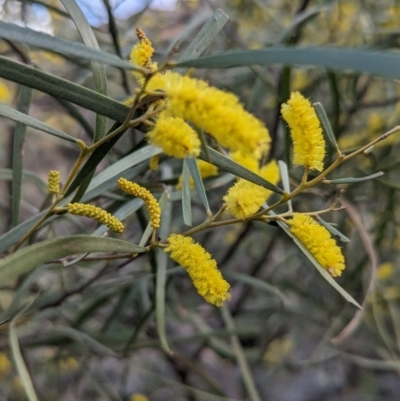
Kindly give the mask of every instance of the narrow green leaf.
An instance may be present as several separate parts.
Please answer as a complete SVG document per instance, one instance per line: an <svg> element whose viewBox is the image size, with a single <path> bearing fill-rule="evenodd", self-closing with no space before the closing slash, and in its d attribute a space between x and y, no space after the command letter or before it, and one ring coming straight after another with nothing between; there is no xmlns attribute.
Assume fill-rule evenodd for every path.
<svg viewBox="0 0 400 401"><path fill-rule="evenodd" d="M221 9L217 9L213 14L207 21L199 32L190 44L185 50L178 61L182 61L199 57L219 33L228 20L229 18ZM181 74L185 74L188 68L179 68L174 71Z"/></svg>
<svg viewBox="0 0 400 401"><path fill-rule="evenodd" d="M196 190L205 208L207 213L211 213L210 210L206 193L204 187L203 181L198 167L196 159L193 157L189 157L185 159L185 160L187 164L188 168L193 179Z"/></svg>
<svg viewBox="0 0 400 401"><path fill-rule="evenodd" d="M128 202L118 209L118 210L112 214L121 221L122 221L135 212L143 205L143 201L139 197ZM95 236L101 236L105 234L109 229L106 225L101 225L90 235ZM83 254L64 264L64 267L68 267L77 263L90 254L88 253ZM138 246L143 246L146 244L140 245Z"/></svg>
<svg viewBox="0 0 400 401"><path fill-rule="evenodd" d="M161 153L163 151L159 148L151 145L147 145L143 147L119 160L113 164L93 179L87 190L89 192L105 181L115 178L115 181L121 176L123 172L149 159L153 156ZM113 146L107 141L104 145L109 144L108 148L98 147L81 170L67 191L67 195L71 194L87 176L88 174L92 173L100 162L105 156L107 151Z"/></svg>
<svg viewBox="0 0 400 401"><path fill-rule="evenodd" d="M272 294L278 296L284 304L288 304L289 302L288 298L284 294L283 292L276 287L266 282L255 277L249 276L249 275L231 271L229 270L223 270L223 276L227 279L244 283Z"/></svg>
<svg viewBox="0 0 400 401"><path fill-rule="evenodd" d="M75 1L76 0L61 0L65 8L66 8L77 27L82 37L84 44L88 47L96 50L100 50L97 40L83 13ZM107 80L106 71L104 65L92 61L91 66L93 74L95 88L97 92L107 96ZM96 126L94 138L94 142L104 137L107 131L107 122L106 117L100 114L96 114Z"/></svg>
<svg viewBox="0 0 400 401"><path fill-rule="evenodd" d="M338 152L340 152L336 139L329 121L324 109L321 103L317 102L318 103L313 103L314 108L319 119L328 139L328 140L333 148L334 149Z"/></svg>
<svg viewBox="0 0 400 401"><path fill-rule="evenodd" d="M155 299L156 321L157 331L159 336L162 349L168 354L172 354L172 351L169 346L165 330L166 299L166 283L167 271L168 255L160 248L155 249L156 255L157 270L156 273L156 290ZM161 238L167 238L170 226L172 214L172 202L167 202L162 211L160 233Z"/></svg>
<svg viewBox="0 0 400 401"><path fill-rule="evenodd" d="M87 60L97 61L105 64L130 70L142 70L141 68L119 58L114 55L110 54L87 47L82 44L53 36L11 23L0 21L0 38L2 38L27 44L27 45L36 47L63 55L71 56Z"/></svg>
<svg viewBox="0 0 400 401"><path fill-rule="evenodd" d="M187 226L192 226L192 217L191 202L190 179L190 172L186 160L184 160L182 167L182 209L184 224L189 225Z"/></svg>
<svg viewBox="0 0 400 401"><path fill-rule="evenodd" d="M350 239L343 234L333 226L330 224L324 221L320 216L316 216L319 222L334 236L335 236L339 237L340 241L345 242L350 242Z"/></svg>
<svg viewBox="0 0 400 401"><path fill-rule="evenodd" d="M47 211L43 211L39 213L26 220L17 226L0 236L0 252L3 252L7 250L27 233L29 229L33 227L39 219L43 217L46 212Z"/></svg>
<svg viewBox="0 0 400 401"><path fill-rule="evenodd" d="M280 171L280 174L282 182L283 187L286 192L289 193L291 192L290 187L289 175L287 165L284 161L280 160L279 159L278 163ZM290 210L292 210L292 206L291 199L289 199L287 203Z"/></svg>
<svg viewBox="0 0 400 401"><path fill-rule="evenodd" d="M17 122L14 132L13 141L12 170L13 168L12 193L12 226L14 227L19 224L20 216L20 208L22 188L23 169L24 159L23 157L24 153L24 145L27 126L23 123ZM17 107L20 114L24 115L28 114L32 98L32 89L25 86L21 86Z"/></svg>
<svg viewBox="0 0 400 401"><path fill-rule="evenodd" d="M357 178L350 177L346 178L330 180L323 180L322 183L325 184L349 184L361 182L373 179L381 176L384 175L384 171L380 171L371 175L363 177Z"/></svg>
<svg viewBox="0 0 400 401"><path fill-rule="evenodd" d="M362 368L366 370L376 371L380 370L385 371L394 371L398 372L400 368L400 362L397 360L384 360L372 359L359 356L352 353L348 353L335 349L331 351L336 355L340 355L340 358L349 363L353 364Z"/></svg>
<svg viewBox="0 0 400 401"><path fill-rule="evenodd" d="M11 322L9 328L9 333L11 349L18 373L21 378L25 392L29 401L38 401L38 399L29 373L24 361L20 348L16 329L15 325L20 315L17 315Z"/></svg>
<svg viewBox="0 0 400 401"><path fill-rule="evenodd" d="M73 235L64 237L48 240L23 248L1 260L0 261L0 282L5 284L20 276L29 272L39 266L52 260L61 258L78 253L97 252L114 252L141 253L146 252L146 249L137 245L124 241L111 238L102 238L85 235Z"/></svg>
<svg viewBox="0 0 400 401"><path fill-rule="evenodd" d="M3 104L0 104L0 116L10 119L17 122L21 126L29 126L38 130L59 138L66 140L73 143L77 142L76 138L73 137L38 120Z"/></svg>
<svg viewBox="0 0 400 401"><path fill-rule="evenodd" d="M240 177L270 190L279 194L284 194L284 191L280 188L247 169L225 156L220 153L209 147L207 147L209 159L202 152L199 157L199 158L205 161L207 161L221 169L231 173L238 177Z"/></svg>
<svg viewBox="0 0 400 401"><path fill-rule="evenodd" d="M246 50L230 51L198 59L179 62L176 66L181 66L203 68L225 68L242 66L247 65L272 65L277 64L294 65L312 65L331 69L344 71L349 70L387 78L400 79L400 72L397 66L400 62L400 54L393 52L377 50L363 50L351 48L319 47L274 47L258 50Z"/></svg>
<svg viewBox="0 0 400 401"><path fill-rule="evenodd" d="M243 381L245 386L250 400L253 401L261 401L261 398L256 387L255 382L248 363L238 337L235 335L231 335L231 342L234 353L241 372ZM226 303L221 307L221 313L226 327L230 330L234 330L235 328L234 322L230 312Z"/></svg>
<svg viewBox="0 0 400 401"><path fill-rule="evenodd" d="M70 16L65 11L58 8L52 5L46 3L39 0L20 0L21 2L26 3L33 4L37 4L42 6L55 13L65 18L68 18L69 20Z"/></svg>
<svg viewBox="0 0 400 401"><path fill-rule="evenodd" d="M27 299L32 296L32 285L36 282L47 267L48 266L41 266L29 274L24 278L22 283L14 290L13 297L12 301L9 307L0 316L1 321L14 317L17 313L26 307Z"/></svg>
<svg viewBox="0 0 400 401"><path fill-rule="evenodd" d="M65 100L60 98L56 98L56 101L67 111L70 116L78 122L92 140L94 136L94 132L92 127L85 117L82 114L78 109L77 107Z"/></svg>
<svg viewBox="0 0 400 401"><path fill-rule="evenodd" d="M35 173L32 172L24 169L23 174L23 179L31 181L42 193L47 194L48 192L47 183L43 181L41 177ZM4 169L0 168L0 180L7 180L11 181L13 178L13 171L10 169Z"/></svg>
<svg viewBox="0 0 400 401"><path fill-rule="evenodd" d="M116 356L115 352L102 344L89 335L85 333L75 329L71 327L66 327L58 326L50 329L48 334L54 334L58 337L66 337L78 342L85 346L89 351L105 356Z"/></svg>
<svg viewBox="0 0 400 401"><path fill-rule="evenodd" d="M98 93L92 90L51 74L44 72L22 63L0 56L0 77L41 91L49 94L54 97L64 99L78 105L110 118L115 121L123 123L130 109L121 103Z"/></svg>
<svg viewBox="0 0 400 401"><path fill-rule="evenodd" d="M79 32L86 47L100 51L98 43L93 31L81 9L77 4L75 0L61 0L61 2L73 20ZM106 71L104 65L91 61L91 67L94 80L94 84L96 91L103 95L107 96L107 80ZM98 113L96 116L96 127L94 141L95 142L105 136L107 129L107 123L106 118Z"/></svg>
<svg viewBox="0 0 400 401"><path fill-rule="evenodd" d="M289 237L293 239L296 244L305 255L317 269L318 271L329 284L347 301L355 306L360 309L362 309L358 302L339 285L330 275L325 268L323 268L320 264L303 244L295 235L293 235L287 225L282 222L277 220L278 225L282 228ZM274 211L269 212L270 215L275 215Z"/></svg>
<svg viewBox="0 0 400 401"><path fill-rule="evenodd" d="M121 177L131 180L133 179L143 172L148 170L148 166L143 163L138 166L131 168L108 179L104 179L102 175L106 170L102 172L94 178L88 188L86 193L82 196L82 202L86 202L95 198L100 195L104 194L111 189L115 188L117 179ZM96 185L92 185L94 180L96 180Z"/></svg>

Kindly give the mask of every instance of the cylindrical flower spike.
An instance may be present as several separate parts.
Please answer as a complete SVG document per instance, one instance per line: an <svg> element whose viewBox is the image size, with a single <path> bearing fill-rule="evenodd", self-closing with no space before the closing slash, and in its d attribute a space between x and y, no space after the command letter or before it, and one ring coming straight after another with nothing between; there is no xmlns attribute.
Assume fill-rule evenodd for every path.
<svg viewBox="0 0 400 401"><path fill-rule="evenodd" d="M162 148L165 154L177 158L184 158L190 156L198 156L200 153L200 146L201 144L197 134L185 121L180 118L168 116L164 113L161 113L153 129L146 134L149 143Z"/></svg>
<svg viewBox="0 0 400 401"><path fill-rule="evenodd" d="M310 170L323 171L323 161L325 154L325 142L319 120L314 109L309 101L298 92L293 92L288 102L282 105L281 112L284 119L289 126L293 143L293 164L304 166Z"/></svg>
<svg viewBox="0 0 400 401"><path fill-rule="evenodd" d="M163 250L169 253L171 258L181 266L186 269L198 293L209 303L220 307L225 301L230 299L230 295L229 291L230 287L229 283L223 278L221 272L218 270L216 262L208 252L199 244L194 241L191 237L187 237L179 234L171 234L168 239L169 246Z"/></svg>
<svg viewBox="0 0 400 401"><path fill-rule="evenodd" d="M160 227L160 223L161 211L160 207L157 201L153 195L146 189L137 184L130 181L122 177L118 179L117 183L120 189L132 196L139 197L143 200L149 213L150 217L150 223L153 228L157 228Z"/></svg>
<svg viewBox="0 0 400 401"><path fill-rule="evenodd" d="M258 159L268 151L270 139L269 132L259 120L245 110L239 102L238 98L234 95L210 86L204 81L173 73L165 74L165 85L163 89L167 95L167 109L170 114L190 121L210 134L222 145L233 151L240 151L245 154L252 154Z"/></svg>
<svg viewBox="0 0 400 401"><path fill-rule="evenodd" d="M228 190L228 192L223 198L227 206L227 211L238 219L243 219L256 213L272 194L272 191L241 178ZM280 177L278 165L275 160L273 160L257 172L258 174L270 182L276 185L279 181Z"/></svg>
<svg viewBox="0 0 400 401"><path fill-rule="evenodd" d="M60 172L55 170L51 170L48 174L48 189L49 193L56 194L58 194L60 191Z"/></svg>
<svg viewBox="0 0 400 401"><path fill-rule="evenodd" d="M337 245L335 241L331 236L330 232L324 227L316 222L313 218L305 214L294 213L293 218L287 222L290 226L290 230L304 245L321 265L329 272L332 277L340 276L345 268L344 257L340 249Z"/></svg>
<svg viewBox="0 0 400 401"><path fill-rule="evenodd" d="M93 205L86 204L80 203L68 203L68 213L75 215L83 216L97 220L100 223L109 227L113 231L118 233L122 233L124 229L124 226L121 221L106 211L100 208Z"/></svg>
<svg viewBox="0 0 400 401"><path fill-rule="evenodd" d="M154 51L151 41L147 38L144 32L138 27L136 30L136 34L139 40L133 47L130 54L130 61L134 64L139 66L144 67L151 71L155 71L157 67L157 64L151 61ZM143 75L137 72L133 71L132 73L135 77L139 85L142 86L144 82L144 78Z"/></svg>

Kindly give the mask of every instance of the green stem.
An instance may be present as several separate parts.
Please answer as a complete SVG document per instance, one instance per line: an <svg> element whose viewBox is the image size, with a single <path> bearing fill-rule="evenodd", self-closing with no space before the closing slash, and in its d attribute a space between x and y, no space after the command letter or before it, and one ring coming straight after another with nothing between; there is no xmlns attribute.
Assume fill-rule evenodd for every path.
<svg viewBox="0 0 400 401"><path fill-rule="evenodd" d="M231 335L231 342L234 353L243 377L243 381L251 401L261 401L261 399L257 389L255 385L251 371L238 338L236 335ZM229 331L234 331L235 327L233 319L227 306L224 304L221 308L222 315L225 325Z"/></svg>

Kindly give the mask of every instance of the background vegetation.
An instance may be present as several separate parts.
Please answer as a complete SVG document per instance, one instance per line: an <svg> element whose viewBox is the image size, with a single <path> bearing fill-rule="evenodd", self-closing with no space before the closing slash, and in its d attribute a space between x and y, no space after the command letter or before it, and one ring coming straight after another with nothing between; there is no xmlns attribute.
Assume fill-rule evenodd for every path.
<svg viewBox="0 0 400 401"><path fill-rule="evenodd" d="M94 254L53 258L30 272L23 268L28 260L55 250L51 244L11 265L0 265L0 399L35 399L33 386L39 400L136 400L144 393L150 401L205 400L397 400L400 387L398 376L400 370L399 259L400 240L398 200L399 180L399 136L393 135L366 154L345 164L329 178L360 177L382 171L386 174L373 180L314 188L294 200L294 210L309 211L327 208L342 188L341 202L347 209L326 218L351 241L340 243L346 256L346 271L337 281L364 309L359 311L332 288L280 227L251 222L201 232L194 237L214 256L232 288L232 299L223 310L206 304L197 294L184 271L149 252L135 259L113 259ZM264 121L272 137L271 157L287 162L293 184L299 181L302 173L290 167L290 143L287 130L280 116L280 106L295 89L324 106L341 149L347 154L399 124L400 90L399 77L400 2L394 0L370 1L327 1L287 0L180 1L172 12L146 8L125 20L115 20L109 0L103 0L109 23L90 28L71 1L1 1L0 42L0 88L2 131L0 138L0 251L6 256L49 202L46 180L48 170L59 170L64 180L79 154L70 136L89 143L102 137L115 121L122 122L128 110L120 102L133 93L136 85L124 62L136 40L134 30L139 24L154 44L157 60L162 62L175 45L173 60L178 60L194 38L207 46L202 56L217 55L199 62L193 75L238 95L247 109ZM182 194L175 187L183 167L179 161L162 157L158 171L149 171L149 159L153 154L145 146L141 129L130 129L101 159L84 199L118 214L128 228L116 237L139 245L148 220L139 200L127 200L116 191L115 179L122 175L149 188L162 201L164 225L159 236L183 231ZM94 221L66 214L48 222L29 239L32 244L76 234L101 237L106 232ZM234 176L220 169L220 175L204 181L211 210L216 211ZM206 218L203 204L193 191L192 214L194 226ZM265 49L269 51L229 55L226 50ZM41 31L54 36L44 39L25 29ZM82 51L81 42L94 49L100 52ZM166 267L165 281L156 276ZM19 29L2 21L27 27ZM50 39L65 38L70 43ZM33 118L26 120L18 111Z"/></svg>

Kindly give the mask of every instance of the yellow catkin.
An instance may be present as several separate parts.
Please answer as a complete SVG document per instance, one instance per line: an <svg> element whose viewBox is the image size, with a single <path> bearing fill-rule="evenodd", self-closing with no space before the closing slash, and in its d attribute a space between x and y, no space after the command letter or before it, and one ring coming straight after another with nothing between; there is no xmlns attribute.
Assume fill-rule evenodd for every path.
<svg viewBox="0 0 400 401"><path fill-rule="evenodd" d="M205 161L201 160L196 160L199 170L201 177L204 179L218 174L218 168L215 166ZM178 190L182 188L182 176L180 176L177 184L176 187ZM190 188L194 188L194 181L192 177L190 175Z"/></svg>
<svg viewBox="0 0 400 401"><path fill-rule="evenodd" d="M157 201L153 195L146 189L137 184L130 181L122 177L118 179L117 183L120 189L132 196L139 197L143 200L149 213L150 217L150 223L153 228L158 228L160 225L161 210L159 205Z"/></svg>
<svg viewBox="0 0 400 401"><path fill-rule="evenodd" d="M210 86L204 81L173 73L165 75L165 87L163 88L167 95L167 111L173 115L189 121L208 132L223 146L234 152L239 150L245 154L252 154L258 159L268 151L270 139L269 132L261 122L251 114L245 111L238 98L234 95Z"/></svg>
<svg viewBox="0 0 400 401"><path fill-rule="evenodd" d="M202 246L194 241L191 237L187 237L179 234L171 234L168 239L169 245L164 251L170 253L170 258L186 269L198 293L209 303L220 307L225 301L230 299L230 295L229 291L230 287L229 283L223 278L221 272L218 270L216 261L212 257Z"/></svg>
<svg viewBox="0 0 400 401"><path fill-rule="evenodd" d="M345 268L345 263L343 254L328 230L308 215L304 214L295 213L292 219L287 222L290 226L290 230L303 244L323 267L334 277L340 276Z"/></svg>
<svg viewBox="0 0 400 401"><path fill-rule="evenodd" d="M149 161L149 166L152 171L157 171L158 169L160 159L160 155L158 154L159 155L152 156Z"/></svg>
<svg viewBox="0 0 400 401"><path fill-rule="evenodd" d="M204 81L170 72L163 75L157 74L151 78L146 88L149 92L160 90L167 94L166 103L168 114L191 122L211 135L222 145L234 152L240 151L244 154L250 154L257 159L268 152L270 140L269 132L258 119L244 109L235 95L210 86Z"/></svg>
<svg viewBox="0 0 400 401"><path fill-rule="evenodd" d="M55 170L51 170L48 174L48 189L49 193L56 194L58 194L60 190L60 172Z"/></svg>
<svg viewBox="0 0 400 401"><path fill-rule="evenodd" d="M325 154L325 143L320 122L311 103L298 92L293 92L288 102L283 104L281 110L282 116L289 126L293 143L293 164L304 166L310 170L323 171L323 161Z"/></svg>
<svg viewBox="0 0 400 401"><path fill-rule="evenodd" d="M226 204L228 212L238 219L243 219L256 213L260 208L268 199L271 195L272 191L243 179L241 177L228 191L227 193L223 198ZM274 160L258 170L258 174L270 182L275 185L279 182L280 177L278 163Z"/></svg>
<svg viewBox="0 0 400 401"><path fill-rule="evenodd" d="M124 229L124 226L121 221L106 211L100 208L93 205L86 204L80 203L68 203L68 213L75 215L83 216L97 220L100 223L109 227L113 231L118 233L122 233Z"/></svg>
<svg viewBox="0 0 400 401"><path fill-rule="evenodd" d="M183 119L169 116L164 113L161 113L153 129L148 132L146 136L149 143L162 148L164 153L175 158L184 158L190 156L198 156L200 153L200 146L201 144L197 134Z"/></svg>
<svg viewBox="0 0 400 401"><path fill-rule="evenodd" d="M150 71L155 71L157 67L157 63L153 63L151 59L154 53L154 49L150 40L146 36L139 26L136 30L136 34L139 40L133 47L130 54L130 61L134 64L139 66L144 67ZM139 85L142 86L144 82L144 78L143 75L137 72L133 71L132 73L136 79Z"/></svg>

